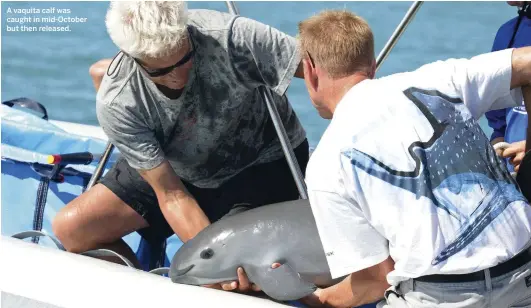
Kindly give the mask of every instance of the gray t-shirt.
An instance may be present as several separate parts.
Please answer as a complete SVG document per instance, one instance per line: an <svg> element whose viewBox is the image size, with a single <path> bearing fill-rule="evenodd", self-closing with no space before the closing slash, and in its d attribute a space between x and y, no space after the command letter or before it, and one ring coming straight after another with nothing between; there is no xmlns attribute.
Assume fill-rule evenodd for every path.
<svg viewBox="0 0 531 308"><path fill-rule="evenodd" d="M138 169L151 169L157 166L165 159L169 161L179 177L198 187L215 188L250 165L269 162L283 157L283 153L265 102L261 98L259 87L271 88L273 98L292 145L296 148L306 138L306 134L284 94L300 62L296 39L261 23L239 16L208 10L189 10L189 31L195 52L188 82L181 97L173 100L165 97L133 59L121 53L113 61L103 79L97 98L97 116L100 124L112 143L118 148L131 167Z"/></svg>

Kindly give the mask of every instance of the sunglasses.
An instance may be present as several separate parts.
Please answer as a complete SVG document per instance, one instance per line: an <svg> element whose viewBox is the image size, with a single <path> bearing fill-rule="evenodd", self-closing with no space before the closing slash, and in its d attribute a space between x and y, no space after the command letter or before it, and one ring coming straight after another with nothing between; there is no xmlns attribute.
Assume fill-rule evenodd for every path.
<svg viewBox="0 0 531 308"><path fill-rule="evenodd" d="M191 46L191 50L182 58L179 61L172 65L167 67L154 69L150 69L145 67L136 59L135 60L146 72L150 77L158 77L163 76L169 73L174 70L174 69L183 65L186 63L194 56L195 52L195 46L192 39L190 39Z"/></svg>
<svg viewBox="0 0 531 308"><path fill-rule="evenodd" d="M315 64L313 59L309 52L307 51L306 51L308 58L308 59L310 62L311 67L314 68L315 68Z"/></svg>

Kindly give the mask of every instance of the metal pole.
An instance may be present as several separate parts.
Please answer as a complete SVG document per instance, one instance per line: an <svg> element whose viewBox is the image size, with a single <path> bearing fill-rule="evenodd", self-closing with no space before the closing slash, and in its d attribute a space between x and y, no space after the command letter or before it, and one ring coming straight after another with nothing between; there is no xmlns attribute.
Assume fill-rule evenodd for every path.
<svg viewBox="0 0 531 308"><path fill-rule="evenodd" d="M269 88L261 88L260 93L262 98L266 103L267 106L276 131L281 143L283 151L293 176L301 198L304 199L308 199L306 186L304 180L302 173L296 159L291 143L289 142L287 134L283 125L280 120L280 116L276 107L272 102L272 95ZM240 15L233 1L226 1L227 6L230 13L236 15Z"/></svg>
<svg viewBox="0 0 531 308"><path fill-rule="evenodd" d="M387 57L392 49L398 41L408 25L414 17L420 8L424 1L415 1L411 6L402 20L378 56L376 62L376 69L377 71L383 62Z"/></svg>
<svg viewBox="0 0 531 308"><path fill-rule="evenodd" d="M109 141L105 150L93 174L87 185L86 190L87 191L96 184L96 183L100 178L103 172L105 166L114 148L113 144Z"/></svg>
<svg viewBox="0 0 531 308"><path fill-rule="evenodd" d="M238 9L233 1L226 1L227 6L230 13L234 15L240 15Z"/></svg>
<svg viewBox="0 0 531 308"><path fill-rule="evenodd" d="M286 157L300 195L301 199L308 199L307 190L303 175L294 153L290 142L287 134L283 125L279 119L279 115L278 111L276 107L272 102L272 98L271 93L268 89L263 88L260 92L261 97L265 100L274 125L282 147L284 154Z"/></svg>

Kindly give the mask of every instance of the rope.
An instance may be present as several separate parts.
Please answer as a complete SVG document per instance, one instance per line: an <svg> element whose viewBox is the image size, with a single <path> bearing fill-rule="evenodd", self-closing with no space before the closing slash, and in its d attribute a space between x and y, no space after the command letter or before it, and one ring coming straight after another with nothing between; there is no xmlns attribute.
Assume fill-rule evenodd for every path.
<svg viewBox="0 0 531 308"><path fill-rule="evenodd" d="M36 198L34 214L33 223L33 227L36 232L42 230L43 218L47 200L47 196L50 182L50 178L48 177L42 176L39 185ZM32 242L38 244L40 237L36 236L37 237L33 237Z"/></svg>
<svg viewBox="0 0 531 308"><path fill-rule="evenodd" d="M165 275L169 274L169 267L159 267L161 268L157 268L150 271L148 272L150 273L158 275Z"/></svg>
<svg viewBox="0 0 531 308"><path fill-rule="evenodd" d="M21 240L32 237L38 238L42 237L46 237L52 240L57 247L59 249L65 251L65 249L61 243L56 239L53 237L42 231L30 230L32 231L26 231L22 232L12 235L13 238L19 239Z"/></svg>
<svg viewBox="0 0 531 308"><path fill-rule="evenodd" d="M504 150L510 146L510 144L506 142L499 142L494 145L493 146L494 150L498 150L499 149Z"/></svg>
<svg viewBox="0 0 531 308"><path fill-rule="evenodd" d="M95 249L97 250L92 250L81 253L79 254L92 257L118 257L123 263L129 267L133 268L137 268L133 265L133 263L123 256L111 250L105 249Z"/></svg>
<svg viewBox="0 0 531 308"><path fill-rule="evenodd" d="M123 256L111 250L105 249L98 249L94 250L88 251L79 254L92 257L118 257L123 263L129 267L135 268L132 262ZM59 250L66 251L64 247L60 242L60 241L48 234L42 231L30 230L31 231L26 231L15 234L10 237L22 240L32 237L40 238L41 237L46 237L52 240Z"/></svg>

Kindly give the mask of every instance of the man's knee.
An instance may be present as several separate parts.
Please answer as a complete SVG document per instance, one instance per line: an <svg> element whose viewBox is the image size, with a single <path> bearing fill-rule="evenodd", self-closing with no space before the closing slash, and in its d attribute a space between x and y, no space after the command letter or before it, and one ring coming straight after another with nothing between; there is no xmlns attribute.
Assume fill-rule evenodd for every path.
<svg viewBox="0 0 531 308"><path fill-rule="evenodd" d="M78 232L76 232L76 225L79 225L79 222L76 222L78 216L75 212L77 207L71 207L67 206L57 213L52 222L52 230L56 238L62 243L66 250L71 252L78 253L90 250L89 245L81 238L79 236Z"/></svg>
<svg viewBox="0 0 531 308"><path fill-rule="evenodd" d="M100 230L93 230L98 227L96 223L97 216L92 215L98 210L93 208L93 203L106 202L109 197L106 197L99 184L90 189L71 201L57 213L52 222L52 230L54 234L68 251L78 253L97 248L98 243L93 240L97 237L92 233ZM100 212L101 216L104 214Z"/></svg>
<svg viewBox="0 0 531 308"><path fill-rule="evenodd" d="M146 220L133 209L126 204L108 188L100 183L96 185L72 201L58 212L52 223L53 234L59 239L65 248L69 251L78 253L98 248L102 245L112 243L120 239L124 236L139 229L149 226Z"/></svg>

